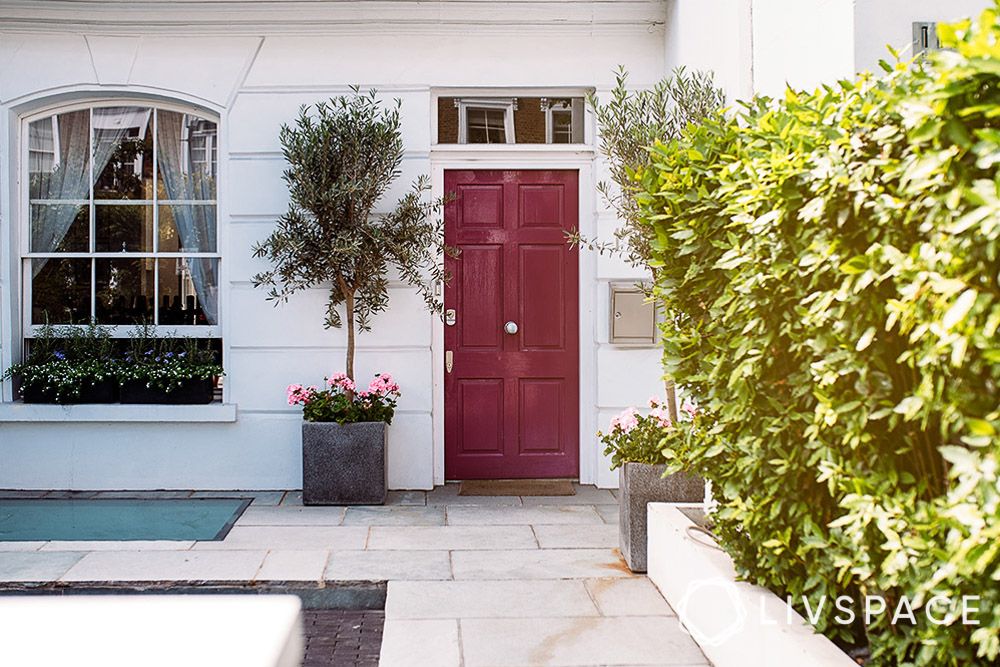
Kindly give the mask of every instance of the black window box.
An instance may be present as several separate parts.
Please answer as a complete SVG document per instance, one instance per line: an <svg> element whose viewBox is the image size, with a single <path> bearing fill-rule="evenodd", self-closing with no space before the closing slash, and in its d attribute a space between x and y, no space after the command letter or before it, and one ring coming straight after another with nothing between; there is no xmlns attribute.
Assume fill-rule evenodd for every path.
<svg viewBox="0 0 1000 667"><path fill-rule="evenodd" d="M169 392L157 387L149 387L141 381L130 380L123 383L120 390L120 402L124 404L205 404L212 403L214 399L214 379L191 379L183 381L179 387Z"/></svg>
<svg viewBox="0 0 1000 667"><path fill-rule="evenodd" d="M114 380L102 380L82 385L78 395L74 397L63 397L58 401L55 391L41 386L33 385L22 385L21 393L23 402L30 403L52 404L56 403L67 404L89 404L114 403L118 401L118 383Z"/></svg>

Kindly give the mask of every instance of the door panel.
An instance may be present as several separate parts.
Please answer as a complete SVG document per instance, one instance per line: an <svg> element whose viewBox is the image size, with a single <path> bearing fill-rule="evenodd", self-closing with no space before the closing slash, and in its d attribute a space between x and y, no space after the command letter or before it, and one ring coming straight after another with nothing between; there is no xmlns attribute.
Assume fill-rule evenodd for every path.
<svg viewBox="0 0 1000 667"><path fill-rule="evenodd" d="M452 353L452 371L445 374L445 470L447 479L574 477L578 475L579 422L578 251L567 244L564 232L578 225L578 174L574 171L469 171L445 171L445 191L454 195L445 210L446 243L461 250L460 257L446 259L452 278L445 290L445 307L456 310L455 325L445 327L445 348ZM503 332L506 321L516 322L518 329L514 335Z"/></svg>

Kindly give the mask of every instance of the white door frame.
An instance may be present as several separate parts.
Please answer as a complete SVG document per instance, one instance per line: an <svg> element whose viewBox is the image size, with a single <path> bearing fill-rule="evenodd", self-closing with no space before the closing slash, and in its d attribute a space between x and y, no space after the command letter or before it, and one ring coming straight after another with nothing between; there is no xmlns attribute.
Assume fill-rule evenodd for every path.
<svg viewBox="0 0 1000 667"><path fill-rule="evenodd" d="M430 154L432 194L435 198L444 196L444 171L449 170L575 170L579 172L579 230L586 238L596 237L597 226L596 155L592 149L572 148L545 145L497 146L449 146L434 146ZM579 257L579 364L580 406L579 479L582 484L595 484L599 455L595 433L597 429L597 305L598 301L597 258L595 253L581 251ZM444 394L444 323L436 316L433 320L432 345L432 418L434 462L433 467L434 485L445 483Z"/></svg>

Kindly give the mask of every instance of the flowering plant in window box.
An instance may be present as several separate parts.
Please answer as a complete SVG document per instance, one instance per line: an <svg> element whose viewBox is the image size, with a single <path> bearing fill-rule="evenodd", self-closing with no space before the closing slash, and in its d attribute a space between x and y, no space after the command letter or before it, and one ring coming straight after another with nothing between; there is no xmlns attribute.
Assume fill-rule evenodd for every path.
<svg viewBox="0 0 1000 667"><path fill-rule="evenodd" d="M303 465L303 504L382 504L386 495L385 451L386 447L386 428L391 422L400 394L399 386L390 374L378 373L365 390L360 390L345 373L337 373L325 380L325 388L295 384L287 386L287 404L303 406L304 421L302 431Z"/></svg>
<svg viewBox="0 0 1000 667"><path fill-rule="evenodd" d="M201 346L197 340L189 337L157 337L149 325L139 325L130 335L130 349L125 355L119 375L122 403L185 404L199 404L212 402L217 379L224 374L224 370L216 361L215 352Z"/></svg>
<svg viewBox="0 0 1000 667"><path fill-rule="evenodd" d="M26 361L12 365L0 378L2 380L17 378L22 399L30 403L108 403L116 401L119 364L113 357L113 342L108 328L91 323L85 327L56 327L49 324L43 325L31 341Z"/></svg>
<svg viewBox="0 0 1000 667"><path fill-rule="evenodd" d="M648 502L701 502L704 498L704 482L697 476L681 472L666 475L670 438L689 436L698 428L701 417L694 404L686 403L680 410L681 420L673 420L664 402L657 397L650 397L648 415L630 407L612 419L607 433L598 432L598 436L606 446L605 454L611 456L611 467L619 469L620 502L619 519L620 550L632 572L646 572L647 506Z"/></svg>

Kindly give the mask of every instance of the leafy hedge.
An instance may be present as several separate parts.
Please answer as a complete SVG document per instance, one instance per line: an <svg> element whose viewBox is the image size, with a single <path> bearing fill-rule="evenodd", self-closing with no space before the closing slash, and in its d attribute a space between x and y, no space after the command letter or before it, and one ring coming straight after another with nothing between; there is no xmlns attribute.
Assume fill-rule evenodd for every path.
<svg viewBox="0 0 1000 667"><path fill-rule="evenodd" d="M668 375L699 403L698 432L681 428L668 432L666 453L676 467L699 472L714 484L716 531L744 578L817 605L827 596L817 627L845 644L871 646L873 665L995 665L1000 651L1000 438L1000 340L1000 27L1000 0L978 20L940 28L941 43L955 50L937 52L915 65L896 64L880 79L864 78L809 93L789 91L782 101L757 100L733 116L716 116L676 141L653 148L653 166L636 174L644 220L655 232L656 295L670 315L663 331ZM832 598L882 595L892 611L904 596L913 604L917 623L836 624ZM965 626L957 616L941 626L928 622L924 607L934 594L981 596L976 627Z"/></svg>

